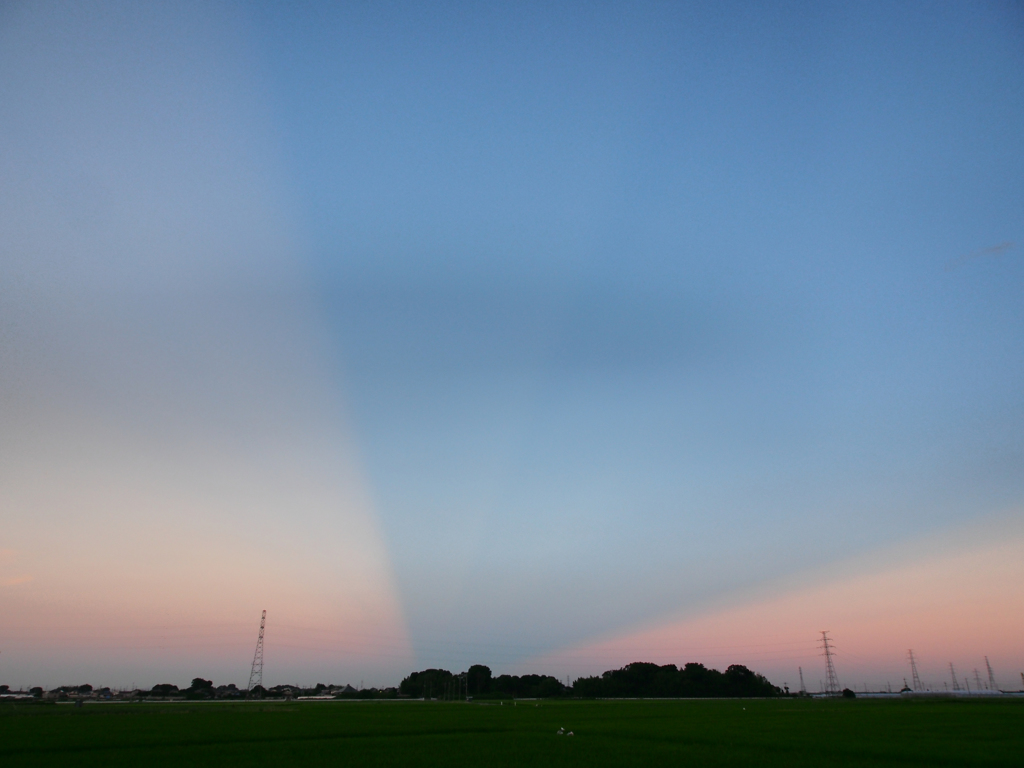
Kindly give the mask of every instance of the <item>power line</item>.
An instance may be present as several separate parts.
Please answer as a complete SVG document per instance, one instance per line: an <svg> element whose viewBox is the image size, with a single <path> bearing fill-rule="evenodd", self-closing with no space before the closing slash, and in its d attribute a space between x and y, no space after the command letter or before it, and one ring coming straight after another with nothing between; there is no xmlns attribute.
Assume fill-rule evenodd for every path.
<svg viewBox="0 0 1024 768"><path fill-rule="evenodd" d="M246 698L249 698L253 689L253 682L262 689L263 677L263 657L266 610L263 610L260 625L257 643L253 659L250 676L247 688Z"/></svg>

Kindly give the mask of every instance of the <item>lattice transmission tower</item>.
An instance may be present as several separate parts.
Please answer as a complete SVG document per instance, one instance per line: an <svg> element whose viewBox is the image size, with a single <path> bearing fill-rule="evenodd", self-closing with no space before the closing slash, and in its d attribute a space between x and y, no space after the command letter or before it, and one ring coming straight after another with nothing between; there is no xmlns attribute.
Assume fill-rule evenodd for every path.
<svg viewBox="0 0 1024 768"><path fill-rule="evenodd" d="M993 691L997 690L993 671L990 663L987 656L984 657L987 669L988 675L989 689Z"/></svg>
<svg viewBox="0 0 1024 768"><path fill-rule="evenodd" d="M263 661L264 637L266 614L266 610L263 610L260 625L257 643L253 659L250 676L247 688L246 698L249 698L253 690L254 684L262 689L263 677Z"/></svg>
<svg viewBox="0 0 1024 768"><path fill-rule="evenodd" d="M923 691L923 686L917 670L916 663L913 650L911 649L907 651L912 674L912 686L914 691Z"/></svg>
<svg viewBox="0 0 1024 768"><path fill-rule="evenodd" d="M826 676L825 693L830 696L838 696L840 692L839 682L833 662L834 646L830 644L830 639L828 636L828 631L822 631L822 646L823 651L822 655L826 657Z"/></svg>
<svg viewBox="0 0 1024 768"><path fill-rule="evenodd" d="M798 667L799 676L800 682L800 687L799 692L802 694L806 694L807 692L802 671L802 667Z"/></svg>

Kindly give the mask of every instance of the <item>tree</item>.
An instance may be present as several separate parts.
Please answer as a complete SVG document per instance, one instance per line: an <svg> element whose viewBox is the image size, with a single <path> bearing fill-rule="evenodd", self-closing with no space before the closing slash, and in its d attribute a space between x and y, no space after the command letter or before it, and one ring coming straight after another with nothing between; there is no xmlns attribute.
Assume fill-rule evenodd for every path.
<svg viewBox="0 0 1024 768"><path fill-rule="evenodd" d="M471 665L466 674L467 678L468 694L477 696L485 694L489 692L491 687L492 675L490 668L484 665Z"/></svg>
<svg viewBox="0 0 1024 768"><path fill-rule="evenodd" d="M186 699L200 699L213 698L215 694L212 681L197 677L193 679L189 687L184 692Z"/></svg>
<svg viewBox="0 0 1024 768"><path fill-rule="evenodd" d="M436 698L444 695L448 691L452 690L454 675L448 670L431 668L426 670L412 673L402 681L399 687L399 692L404 695L413 697Z"/></svg>
<svg viewBox="0 0 1024 768"><path fill-rule="evenodd" d="M494 694L523 698L547 697L562 695L565 690L565 685L553 677L542 675L525 675L521 676L502 675L492 680L490 691Z"/></svg>

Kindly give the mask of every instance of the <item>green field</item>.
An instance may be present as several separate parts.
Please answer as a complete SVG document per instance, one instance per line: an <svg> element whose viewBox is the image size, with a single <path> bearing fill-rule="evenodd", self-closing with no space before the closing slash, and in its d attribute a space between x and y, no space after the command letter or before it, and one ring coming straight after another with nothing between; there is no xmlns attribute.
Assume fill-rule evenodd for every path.
<svg viewBox="0 0 1024 768"><path fill-rule="evenodd" d="M636 701L550 701L491 703L383 702L178 703L170 704L0 705L0 764L6 768L31 765L163 766L222 765L437 765L446 767L480 765L787 765L1024 765L1024 700L979 701L779 700ZM572 737L555 735L560 726L575 733Z"/></svg>

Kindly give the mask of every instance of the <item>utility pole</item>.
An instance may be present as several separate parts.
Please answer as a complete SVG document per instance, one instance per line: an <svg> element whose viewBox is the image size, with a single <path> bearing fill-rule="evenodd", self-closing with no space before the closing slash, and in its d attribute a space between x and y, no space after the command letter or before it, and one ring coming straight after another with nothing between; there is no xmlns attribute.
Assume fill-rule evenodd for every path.
<svg viewBox="0 0 1024 768"><path fill-rule="evenodd" d="M917 669L913 649L908 649L908 654L912 675L913 690L918 691L924 690Z"/></svg>
<svg viewBox="0 0 1024 768"><path fill-rule="evenodd" d="M840 692L839 682L832 658L834 654L834 646L830 645L830 639L828 636L828 631L821 631L823 654L826 659L826 693L831 696L838 696Z"/></svg>
<svg viewBox="0 0 1024 768"><path fill-rule="evenodd" d="M261 689L263 681L263 657L266 610L263 610L260 625L257 643L253 659L249 681L247 688L246 698L250 697L253 687L254 681Z"/></svg>

